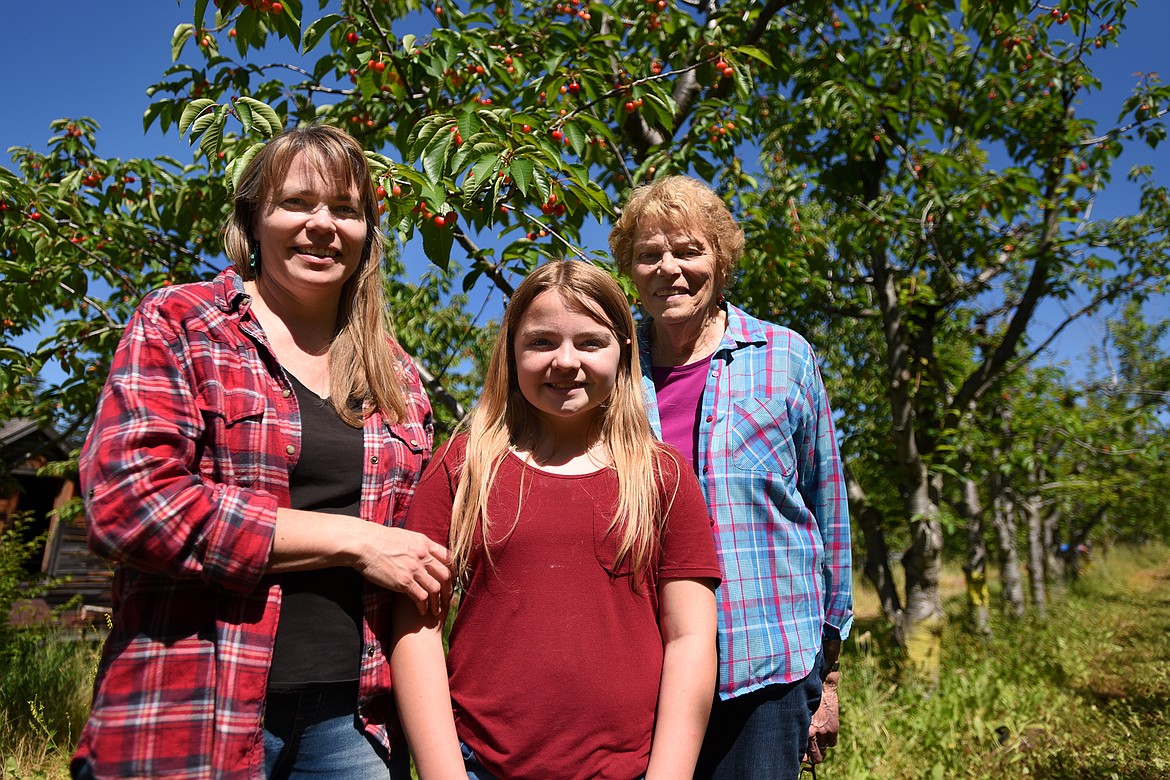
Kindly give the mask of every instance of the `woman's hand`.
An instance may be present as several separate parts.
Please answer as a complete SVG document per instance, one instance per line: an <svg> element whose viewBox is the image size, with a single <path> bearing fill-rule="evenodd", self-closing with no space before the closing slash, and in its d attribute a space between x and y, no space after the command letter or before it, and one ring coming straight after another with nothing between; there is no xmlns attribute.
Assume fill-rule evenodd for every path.
<svg viewBox="0 0 1170 780"><path fill-rule="evenodd" d="M276 526L268 567L270 573L311 570L340 566L351 567L374 584L406 595L412 599L421 614L440 614L449 601L452 587L451 555L445 548L421 534L403 529L390 527L348 516L283 508L277 510Z"/></svg>
<svg viewBox="0 0 1170 780"><path fill-rule="evenodd" d="M362 546L355 569L373 583L409 596L415 603L420 614L440 614L450 599L452 584L451 556L448 550L421 534L403 529L363 523Z"/></svg>

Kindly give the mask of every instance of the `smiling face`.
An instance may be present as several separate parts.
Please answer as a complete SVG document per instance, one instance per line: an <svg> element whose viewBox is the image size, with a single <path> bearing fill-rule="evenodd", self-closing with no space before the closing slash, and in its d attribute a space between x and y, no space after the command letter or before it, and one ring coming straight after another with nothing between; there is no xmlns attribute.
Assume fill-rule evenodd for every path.
<svg viewBox="0 0 1170 780"><path fill-rule="evenodd" d="M329 180L301 154L296 154L283 181L256 213L253 223L253 233L260 252L260 287L272 294L290 297L304 305L314 305L324 302L336 303L343 285L359 266L367 233L367 224L358 190L354 187L346 190Z"/></svg>
<svg viewBox="0 0 1170 780"><path fill-rule="evenodd" d="M719 291L722 285L713 248L702 234L666 219L648 218L636 230L633 241L630 274L646 311L662 327L696 327L709 320L718 304Z"/></svg>
<svg viewBox="0 0 1170 780"><path fill-rule="evenodd" d="M593 423L602 403L610 397L616 383L621 352L621 345L611 328L583 311L570 307L558 291L548 290L535 297L518 322L512 341L516 377L520 392L550 430L581 430Z"/></svg>

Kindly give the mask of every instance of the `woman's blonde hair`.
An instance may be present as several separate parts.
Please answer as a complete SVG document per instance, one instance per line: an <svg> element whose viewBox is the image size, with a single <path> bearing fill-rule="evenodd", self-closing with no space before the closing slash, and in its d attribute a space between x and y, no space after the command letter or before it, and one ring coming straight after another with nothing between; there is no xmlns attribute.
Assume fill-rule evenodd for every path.
<svg viewBox="0 0 1170 780"><path fill-rule="evenodd" d="M611 252L622 274L630 276L633 260L633 247L638 227L647 219L662 219L674 224L699 229L714 251L718 284L720 288L725 284L736 264L743 255L745 243L744 233L721 198L700 180L687 176L675 175L662 178L634 189L622 209L621 216L612 229L608 240Z"/></svg>
<svg viewBox="0 0 1170 780"><path fill-rule="evenodd" d="M283 185L294 158L299 154L328 182L335 182L340 188L357 190L367 228L359 266L342 287L337 320L330 348L330 376L331 402L339 417L353 427L361 427L362 419L350 404L355 400L365 403L365 414L377 407L391 422L400 419L406 413L398 363L389 342L394 339L384 298L382 268L383 246L376 191L362 147L344 131L324 125L310 125L288 129L269 142L246 167L235 190L233 209L223 230L224 251L243 280L254 280L263 273L263 261L252 228L271 199ZM259 261L252 262L254 252Z"/></svg>
<svg viewBox="0 0 1170 780"><path fill-rule="evenodd" d="M628 559L635 585L643 580L657 553L660 530L668 509L661 501L662 467L676 460L660 456L661 445L655 440L644 409L634 322L626 295L608 272L579 260L556 260L537 268L520 284L508 304L493 349L481 397L471 415L465 461L455 499L449 542L458 576L466 575L476 529L480 529L490 563L486 540L491 539L487 508L500 465L512 446L530 446L545 434L539 417L523 395L517 380L514 339L523 315L538 296L551 290L559 294L570 309L586 314L613 332L621 350L615 387L609 398L598 409L596 437L606 447L619 488L617 508L609 529L619 540L614 569Z"/></svg>

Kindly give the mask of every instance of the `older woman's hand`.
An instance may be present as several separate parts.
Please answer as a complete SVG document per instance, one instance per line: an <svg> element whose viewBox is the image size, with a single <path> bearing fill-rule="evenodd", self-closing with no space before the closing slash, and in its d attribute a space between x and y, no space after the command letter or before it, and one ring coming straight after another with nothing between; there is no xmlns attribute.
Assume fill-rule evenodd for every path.
<svg viewBox="0 0 1170 780"><path fill-rule="evenodd" d="M405 594L415 601L420 614L440 614L449 601L452 587L451 555L447 549L419 533L398 528L367 524L363 531L364 544L355 569L374 584Z"/></svg>

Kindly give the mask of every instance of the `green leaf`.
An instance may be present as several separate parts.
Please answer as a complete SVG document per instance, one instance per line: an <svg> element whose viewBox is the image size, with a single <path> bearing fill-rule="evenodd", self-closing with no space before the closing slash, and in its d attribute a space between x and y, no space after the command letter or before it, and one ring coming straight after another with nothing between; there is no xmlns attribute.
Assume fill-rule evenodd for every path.
<svg viewBox="0 0 1170 780"><path fill-rule="evenodd" d="M253 126L252 111L250 107L245 102L238 100L235 105L235 111L242 125L243 130L245 134L250 134Z"/></svg>
<svg viewBox="0 0 1170 780"><path fill-rule="evenodd" d="M237 110L243 104L251 113L253 123L268 138L274 137L282 131L283 123L278 113L266 103L248 96L240 96L237 102Z"/></svg>
<svg viewBox="0 0 1170 780"><path fill-rule="evenodd" d="M227 170L227 178L230 183L230 187L234 191L238 185L239 178L243 173L247 166L258 153L263 149L266 144L262 143L255 143L247 148L243 154L236 156L229 164Z"/></svg>
<svg viewBox="0 0 1170 780"><path fill-rule="evenodd" d="M453 230L449 228L436 228L432 222L424 221L419 228L422 235L424 252L430 261L444 270L448 270L450 263L450 254L453 242Z"/></svg>
<svg viewBox="0 0 1170 780"><path fill-rule="evenodd" d="M180 137L191 127L193 122L199 117L204 115L208 108L216 105L216 101L204 98L191 101L184 109L178 124L178 129Z"/></svg>
<svg viewBox="0 0 1170 780"><path fill-rule="evenodd" d="M423 169L430 183L434 185L439 183L445 173L445 164L449 150L453 142L454 134L449 132L441 132L433 136L431 143L425 149L422 157Z"/></svg>
<svg viewBox="0 0 1170 780"><path fill-rule="evenodd" d="M177 25L172 35L171 48L172 60L177 62L181 54L186 41L192 37L196 28L193 24L187 23Z"/></svg>
<svg viewBox="0 0 1170 780"><path fill-rule="evenodd" d="M737 53L754 59L764 64L769 68L773 67L772 58L764 51L754 46L738 46L732 50Z"/></svg>
<svg viewBox="0 0 1170 780"><path fill-rule="evenodd" d="M534 179L534 172L535 166L531 160L524 158L514 158L509 167L512 178L522 195L528 197L529 190Z"/></svg>
<svg viewBox="0 0 1170 780"><path fill-rule="evenodd" d="M562 129L566 137L570 142L570 146L578 156L582 155L586 147L588 141L588 137L584 129L577 122L566 122Z"/></svg>
<svg viewBox="0 0 1170 780"><path fill-rule="evenodd" d="M207 4L207 0L196 0L194 10L194 18L195 28L200 29L204 28L204 20Z"/></svg>
<svg viewBox="0 0 1170 780"><path fill-rule="evenodd" d="M339 14L329 14L314 21L309 27L304 36L303 43L302 53L307 54L314 49L335 25L342 21L343 17Z"/></svg>

